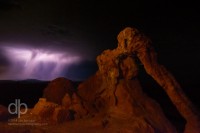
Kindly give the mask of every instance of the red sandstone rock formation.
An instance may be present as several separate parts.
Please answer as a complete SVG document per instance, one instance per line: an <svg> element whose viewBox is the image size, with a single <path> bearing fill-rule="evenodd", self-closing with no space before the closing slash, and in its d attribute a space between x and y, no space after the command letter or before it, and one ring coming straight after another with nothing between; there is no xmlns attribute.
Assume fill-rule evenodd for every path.
<svg viewBox="0 0 200 133"><path fill-rule="evenodd" d="M65 94L67 93L71 96L74 90L74 87L71 81L65 78L58 78L54 80L49 83L49 84L45 89L43 95L43 97L47 99L47 101L53 102L59 104L63 103L62 102L62 100Z"/></svg>
<svg viewBox="0 0 200 133"><path fill-rule="evenodd" d="M151 41L144 35L137 30L138 29L128 27L119 33L118 38L118 49L123 52L129 54L127 55L135 54L140 60L144 66L145 69L147 73L155 79L159 85L163 88L170 98L173 103L184 118L186 119L187 123L186 127L185 132L199 133L200 131L200 118L199 113L192 103L191 102L187 97L182 90L181 86L179 84L175 79L171 73L162 65L157 62L157 57L156 53L151 45Z"/></svg>
<svg viewBox="0 0 200 133"><path fill-rule="evenodd" d="M115 118L124 120L124 119L128 122L131 118L135 122L131 124L133 125L131 131L143 132L144 131L154 132L158 132L175 133L176 132L174 128L163 114L162 110L158 104L154 100L150 98L142 92L142 89L139 82L137 78L129 80L124 79L120 79L113 87L109 77L107 80L103 80L103 75L98 71L96 74L86 81L79 86L79 95L83 97L85 102L84 103L87 108L92 114L105 113L104 117L108 117ZM106 120L110 122L109 118ZM129 130L131 129L123 129L125 130Z"/></svg>
<svg viewBox="0 0 200 133"><path fill-rule="evenodd" d="M34 115L38 116L39 118L52 121L59 123L72 120L74 119L74 114L69 109L55 103L46 101L46 99L44 98L40 98L38 102L31 111L31 114Z"/></svg>
<svg viewBox="0 0 200 133"><path fill-rule="evenodd" d="M82 101L78 95L77 95L72 82L69 80L65 78L57 78L49 83L48 87L44 90L43 98L40 98L38 102L34 107L32 110L32 114L35 115L36 115L43 119L47 119L52 120L59 123L62 122L72 120L75 118L80 118L87 115L87 110L85 110L82 104Z"/></svg>
<svg viewBox="0 0 200 133"><path fill-rule="evenodd" d="M173 127L164 115L159 105L153 100L144 94L137 78L138 73L138 69L137 65L135 61L137 57L144 66L146 72L150 75L161 85L168 95L181 114L187 121L185 133L193 132L191 133L198 133L200 130L199 123L199 119L198 112L186 96L182 90L180 86L173 76L164 66L159 64L157 61L156 53L151 45L151 41L144 34L140 33L137 29L128 27L121 31L117 37L118 41L118 48L111 50L105 50L102 54L97 57L97 61L99 68L98 72L93 76L89 79L80 85L78 89L78 93L85 101L85 105L91 113L103 111L107 113L111 116L124 118L128 118L132 117L140 120L144 120L141 129L146 124L153 128L154 132L170 132L168 133L176 132Z"/></svg>
<svg viewBox="0 0 200 133"><path fill-rule="evenodd" d="M85 116L89 113L88 112L83 106L83 103L79 96L78 97L76 93L71 94L73 95L71 97L67 92L62 100L62 105L65 109L70 110L71 110L75 113L74 116L76 118L82 118L80 117Z"/></svg>
<svg viewBox="0 0 200 133"><path fill-rule="evenodd" d="M84 105L90 113L95 114L104 112L107 116L122 119L127 119L127 120L131 118L135 119L134 124L141 126L139 127L134 127L133 131L137 130L139 132L146 130L150 127L152 132L160 132L173 133L177 131L174 128L164 115L159 105L152 99L142 92L141 86L137 78L138 72L138 68L135 59L136 54L129 54L125 49L119 46L115 49L111 50L105 50L102 54L97 57L97 61L99 68L95 75L90 78L86 81L81 84L78 89L78 94L82 97L84 101Z"/></svg>

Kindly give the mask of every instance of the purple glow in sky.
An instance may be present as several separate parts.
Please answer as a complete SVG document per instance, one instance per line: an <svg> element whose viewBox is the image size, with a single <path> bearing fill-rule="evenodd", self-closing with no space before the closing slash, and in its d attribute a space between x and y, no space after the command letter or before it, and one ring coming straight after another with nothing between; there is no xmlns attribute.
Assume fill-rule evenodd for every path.
<svg viewBox="0 0 200 133"><path fill-rule="evenodd" d="M34 48L24 48L20 47L4 46L5 47L1 47L1 51L3 51L4 55L9 62L8 68L4 72L0 74L0 79L34 79L47 80L51 80L55 78L63 75L63 74L67 69L68 65L81 61L81 57L77 55L73 55L66 52L56 51L44 49Z"/></svg>

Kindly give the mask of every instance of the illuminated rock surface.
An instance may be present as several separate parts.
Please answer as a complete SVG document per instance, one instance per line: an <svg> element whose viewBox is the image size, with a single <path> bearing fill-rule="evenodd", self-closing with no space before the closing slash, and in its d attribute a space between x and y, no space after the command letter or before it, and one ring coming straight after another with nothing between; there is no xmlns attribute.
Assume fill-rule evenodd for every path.
<svg viewBox="0 0 200 133"><path fill-rule="evenodd" d="M59 105L55 103L46 101L46 99L44 98L40 98L38 102L31 111L31 114L36 116L40 118L40 119L47 120L59 123L61 123L65 121L73 120L74 119L73 116L73 112L70 111L69 108L65 108L64 106Z"/></svg>
<svg viewBox="0 0 200 133"><path fill-rule="evenodd" d="M179 84L175 79L171 73L162 65L158 63L157 59L157 55L152 46L151 45L151 41L144 35L137 30L138 29L128 27L119 33L118 38L118 48L128 54L136 54L136 55L144 66L145 69L148 74L154 78L157 82L165 91L168 95L171 100L176 107L180 114L184 117L187 122L185 132L190 132L194 133L196 132L200 132L200 118L199 113L198 111L187 97L182 90L181 86Z"/></svg>
<svg viewBox="0 0 200 133"><path fill-rule="evenodd" d="M160 86L164 89L179 112L185 118L187 122L185 130L186 133L188 132L197 133L200 131L200 127L199 114L197 110L184 93L182 89L171 73L162 65L157 62L157 58L156 53L151 45L151 41L144 34L140 33L137 29L128 27L121 31L117 37L118 41L118 48L111 50L105 50L102 54L97 57L97 62L99 67L99 71L92 77L87 81L80 85L78 90L81 97L86 98L83 100L86 100L85 104L92 113L96 111L97 112L105 111L108 115L113 117L128 118L133 117L142 120L144 119L143 123L144 125L140 125L143 130L145 123L152 127L154 132L175 132L174 128L166 118L158 104L150 98L143 93L139 81L137 80L138 70L136 60L139 59L144 66L147 73L154 78Z"/></svg>
<svg viewBox="0 0 200 133"><path fill-rule="evenodd" d="M130 56L123 53L117 49L112 50L107 50L97 57L97 61L99 66L99 70L96 74L86 81L79 86L78 90L78 94L86 101L84 105L92 114L100 113L104 112L106 117L108 117L107 121L110 123L109 120L115 118L120 119L124 119L128 121L132 118L135 121L131 123L133 126L129 129L125 129L135 132L167 132L169 133L176 132L174 128L167 119L163 113L160 107L154 100L150 98L142 92L142 89L139 82L137 78L138 70L137 66L134 59Z"/></svg>

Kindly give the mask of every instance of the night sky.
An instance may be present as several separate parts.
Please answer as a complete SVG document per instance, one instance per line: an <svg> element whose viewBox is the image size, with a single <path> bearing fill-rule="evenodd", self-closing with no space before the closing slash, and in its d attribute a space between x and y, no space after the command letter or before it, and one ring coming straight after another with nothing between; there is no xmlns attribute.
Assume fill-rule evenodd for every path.
<svg viewBox="0 0 200 133"><path fill-rule="evenodd" d="M200 30L200 17L198 9L199 5L196 3L182 2L180 3L169 0L158 1L130 0L113 1L95 0L44 0L0 0L0 80L7 79L17 80L28 79L51 80L60 76L64 76L73 80L83 80L96 72L97 68L95 59L103 50L117 48L117 34L124 28L128 26L136 27L152 39L153 45L158 53L159 61L163 64L180 80L184 81L189 80L192 82L198 82L200 71L200 44L199 40Z"/></svg>

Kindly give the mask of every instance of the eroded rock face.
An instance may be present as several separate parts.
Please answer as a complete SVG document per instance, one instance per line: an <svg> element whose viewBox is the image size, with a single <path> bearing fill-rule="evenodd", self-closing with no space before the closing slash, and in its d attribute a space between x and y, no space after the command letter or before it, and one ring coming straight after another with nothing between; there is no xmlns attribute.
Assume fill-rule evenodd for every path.
<svg viewBox="0 0 200 133"><path fill-rule="evenodd" d="M61 123L67 121L73 120L74 118L74 112L68 108L66 108L63 106L59 105L55 103L46 101L46 99L44 98L40 98L38 102L34 107L31 112L32 115L35 115L41 118L41 119L50 120L55 121L53 122Z"/></svg>
<svg viewBox="0 0 200 133"><path fill-rule="evenodd" d="M77 119L87 115L88 111L84 108L83 103L79 96L77 94L75 89L73 85L73 82L65 78L58 78L52 81L51 81L47 88L45 88L43 96L44 97L39 99L38 104L37 102L31 112L33 115L37 115L38 116L42 119L47 120L51 120L58 123L74 120L75 118Z"/></svg>
<svg viewBox="0 0 200 133"><path fill-rule="evenodd" d="M86 81L81 84L78 89L78 93L84 100L84 106L88 109L90 113L96 113L103 112L109 116L121 119L126 119L133 118L138 120L134 122L134 124L139 123L142 129L137 129L138 132L148 130L147 127L151 127L153 132L165 132L172 133L176 132L175 128L171 124L165 116L162 111L159 105L153 100L143 93L139 82L137 78L138 74L138 68L136 62L136 53L129 53L128 54L129 50L125 50L130 46L123 46L119 44L118 48L111 50L105 50L102 54L97 57L97 61L99 68L95 75L90 78ZM127 43L131 41L127 40L124 42ZM129 38L133 37L131 34ZM141 121L143 122L141 125Z"/></svg>
<svg viewBox="0 0 200 133"><path fill-rule="evenodd" d="M74 120L74 112L65 108L61 107L56 107L58 108L55 108L53 115L53 120L58 123L62 123L62 122Z"/></svg>
<svg viewBox="0 0 200 133"><path fill-rule="evenodd" d="M48 86L44 89L43 97L47 99L47 101L53 102L58 104L62 104L62 100L66 93L67 93L71 96L74 90L74 87L71 81L65 78L61 78L63 77L59 78L58 78L50 82Z"/></svg>
<svg viewBox="0 0 200 133"><path fill-rule="evenodd" d="M79 96L78 97L76 93L71 94L73 95L71 96L67 93L66 93L62 101L62 107L64 107L66 109L70 110L74 112L74 117L76 118L80 118L87 115L88 111L83 107L83 103Z"/></svg>
<svg viewBox="0 0 200 133"><path fill-rule="evenodd" d="M200 117L199 112L194 106L182 90L181 86L179 84L171 73L162 65L158 63L157 59L157 55L155 51L151 45L151 41L144 35L137 30L138 29L128 27L119 33L118 38L118 49L125 51L128 55L136 53L136 55L144 66L145 69L148 74L154 78L157 82L164 90L166 92L173 103L182 116L186 119L187 123L185 132L192 132L188 130L190 126L192 130L193 128L193 133L195 133L194 130L199 133L200 129Z"/></svg>
<svg viewBox="0 0 200 133"><path fill-rule="evenodd" d="M41 118L45 118L46 119L51 118L54 112L55 108L59 107L59 105L55 103L51 102L47 102L45 98L40 98L38 102L34 107L31 112L32 114L40 116Z"/></svg>
<svg viewBox="0 0 200 133"><path fill-rule="evenodd" d="M80 85L78 89L78 94L85 100L84 105L89 111L91 113L105 112L114 117L127 118L127 119L133 117L146 123L141 125L146 124L153 128L155 132L167 132L169 133L176 132L174 128L163 114L162 110L158 104L153 100L144 94L137 78L138 74L138 69L136 61L138 58L143 65L147 73L151 76L161 85L184 118L187 120L188 124L185 132L187 132L192 128L196 128L192 131L200 132L198 112L183 92L180 86L171 73L162 65L157 62L157 55L152 46L150 39L136 29L128 27L121 31L117 37L118 41L118 46L116 49L103 51L103 53L97 57L97 62L99 69L96 74Z"/></svg>

